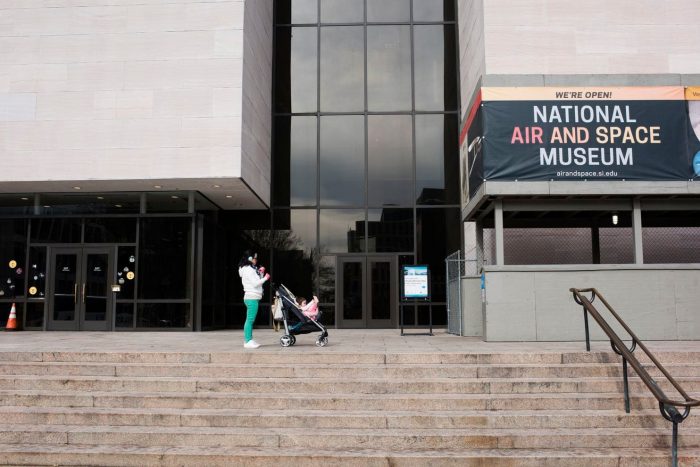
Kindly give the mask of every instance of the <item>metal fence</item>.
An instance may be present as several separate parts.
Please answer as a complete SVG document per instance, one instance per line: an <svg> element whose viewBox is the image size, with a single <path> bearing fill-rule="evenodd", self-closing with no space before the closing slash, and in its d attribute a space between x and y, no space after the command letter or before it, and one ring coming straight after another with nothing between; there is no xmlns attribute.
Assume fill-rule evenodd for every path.
<svg viewBox="0 0 700 467"><path fill-rule="evenodd" d="M586 228L505 228L503 232L504 238L504 260L506 265L584 264L627 264L634 263L634 248L633 231L631 227L602 228L598 229L597 244L597 253L593 248L592 229ZM700 227L642 227L643 260L645 264L669 264L700 263ZM482 232L481 259L479 266L495 264L496 245L494 228L484 228Z"/></svg>
<svg viewBox="0 0 700 467"><path fill-rule="evenodd" d="M447 321L447 332L453 334L462 336L462 314L461 279L466 273L465 268L466 260L462 258L462 251L456 251L445 258L446 270Z"/></svg>

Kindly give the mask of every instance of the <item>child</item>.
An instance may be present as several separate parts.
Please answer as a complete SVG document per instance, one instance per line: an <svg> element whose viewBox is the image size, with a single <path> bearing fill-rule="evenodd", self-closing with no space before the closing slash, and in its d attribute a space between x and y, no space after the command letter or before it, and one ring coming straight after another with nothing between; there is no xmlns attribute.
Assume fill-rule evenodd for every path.
<svg viewBox="0 0 700 467"><path fill-rule="evenodd" d="M310 318L315 319L317 318L319 312L318 307L319 299L315 296L313 296L313 300L307 304L307 300L303 297L299 296L300 297L296 297L297 303L300 307L304 315Z"/></svg>

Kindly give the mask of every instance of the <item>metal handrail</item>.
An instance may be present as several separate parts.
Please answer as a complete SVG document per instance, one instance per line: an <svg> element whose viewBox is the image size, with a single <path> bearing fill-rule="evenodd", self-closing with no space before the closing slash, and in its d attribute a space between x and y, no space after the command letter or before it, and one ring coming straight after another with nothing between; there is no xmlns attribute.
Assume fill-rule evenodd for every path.
<svg viewBox="0 0 700 467"><path fill-rule="evenodd" d="M625 398L625 412L630 414L630 406L627 370L627 361L629 363L657 400L661 414L665 419L673 423L672 454L673 467L677 467L677 450L678 424L682 422L689 416L691 407L700 406L700 401L690 397L661 364L614 310L601 294L594 288L579 289L570 288L575 302L583 307L587 351L590 351L590 340L588 322L588 314L590 313L610 340L611 346L614 352L623 358L623 374ZM646 355L662 373L684 399L683 401L669 399L656 382L633 354L637 347L641 348ZM632 338L632 343L629 349L592 304L597 296L610 313ZM680 413L676 407L684 407L684 412ZM590 300L582 294L591 293Z"/></svg>

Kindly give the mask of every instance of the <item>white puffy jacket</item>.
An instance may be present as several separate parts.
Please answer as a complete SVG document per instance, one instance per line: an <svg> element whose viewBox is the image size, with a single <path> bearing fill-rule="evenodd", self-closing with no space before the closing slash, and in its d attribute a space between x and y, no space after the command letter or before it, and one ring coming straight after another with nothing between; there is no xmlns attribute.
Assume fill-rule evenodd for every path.
<svg viewBox="0 0 700 467"><path fill-rule="evenodd" d="M260 300L263 295L263 290L262 285L266 282L266 278L261 278L256 269L249 265L239 268L239 275L241 278L244 291L244 300Z"/></svg>

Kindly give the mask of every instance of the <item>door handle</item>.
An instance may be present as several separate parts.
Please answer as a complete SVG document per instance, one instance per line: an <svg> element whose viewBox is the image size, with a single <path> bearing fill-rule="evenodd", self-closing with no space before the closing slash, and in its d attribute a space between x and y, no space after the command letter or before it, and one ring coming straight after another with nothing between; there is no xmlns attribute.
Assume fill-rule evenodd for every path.
<svg viewBox="0 0 700 467"><path fill-rule="evenodd" d="M76 304L77 300L77 283L75 283L74 286L74 304Z"/></svg>
<svg viewBox="0 0 700 467"><path fill-rule="evenodd" d="M85 301L85 289L86 285L84 282L82 285L82 302L84 305Z"/></svg>

